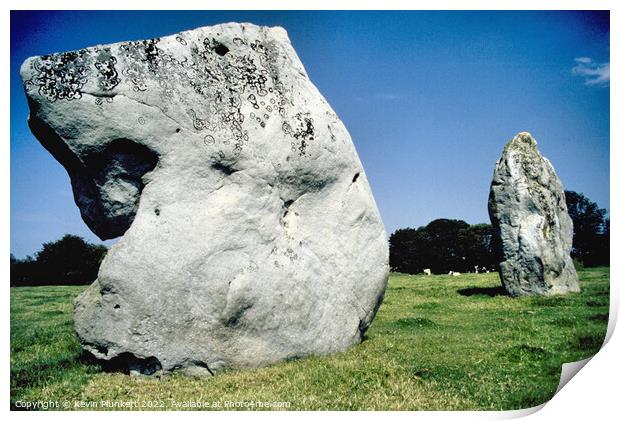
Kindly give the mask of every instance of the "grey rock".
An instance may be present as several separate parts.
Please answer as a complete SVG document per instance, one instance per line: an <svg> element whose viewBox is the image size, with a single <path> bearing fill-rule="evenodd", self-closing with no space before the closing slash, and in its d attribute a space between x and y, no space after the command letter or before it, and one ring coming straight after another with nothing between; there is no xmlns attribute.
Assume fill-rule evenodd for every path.
<svg viewBox="0 0 620 421"><path fill-rule="evenodd" d="M518 134L506 144L501 158L496 164L491 186L488 206L490 218L501 239L503 256L499 266L502 283L511 296L561 294L579 291L578 278L570 254L572 246L573 224L567 210L563 185L550 162L540 154L536 141L529 133L523 132Z"/></svg>
<svg viewBox="0 0 620 421"><path fill-rule="evenodd" d="M339 352L360 341L381 303L388 275L388 249L384 228L359 158L346 128L309 79L284 29L233 23L201 28L158 39L102 45L77 51L30 58L20 68L30 108L29 123L38 140L68 169L76 202L87 225L102 239L123 236L109 251L100 268L97 280L74 302L75 327L83 348L102 360L113 360L132 372L179 371L206 376L225 368L256 367L288 359Z"/></svg>

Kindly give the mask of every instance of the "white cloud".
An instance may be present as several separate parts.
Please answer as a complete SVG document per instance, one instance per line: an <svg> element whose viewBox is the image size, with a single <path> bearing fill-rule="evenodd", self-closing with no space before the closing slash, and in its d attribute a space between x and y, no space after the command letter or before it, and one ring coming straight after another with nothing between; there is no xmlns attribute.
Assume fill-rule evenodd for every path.
<svg viewBox="0 0 620 421"><path fill-rule="evenodd" d="M588 57L579 57L574 59L577 64L572 69L573 75L580 76L585 79L585 84L591 86L609 86L610 78L610 63L599 63Z"/></svg>

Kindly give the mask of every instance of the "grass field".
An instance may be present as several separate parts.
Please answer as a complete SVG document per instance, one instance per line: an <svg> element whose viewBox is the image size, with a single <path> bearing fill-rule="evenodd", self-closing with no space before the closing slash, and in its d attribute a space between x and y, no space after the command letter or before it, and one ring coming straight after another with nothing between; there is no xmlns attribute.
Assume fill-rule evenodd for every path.
<svg viewBox="0 0 620 421"><path fill-rule="evenodd" d="M562 363L583 359L596 353L605 338L608 315L609 289L609 267L579 271L582 293L559 297L512 298L502 295L498 274L465 274L460 277L391 275L384 302L364 342L343 353L288 362L261 369L223 373L207 380L173 375L158 377L132 377L119 373L109 373L80 357L80 348L72 327L72 300L86 287L24 287L11 289L11 407L15 408L27 401L49 401L68 402L69 409L75 409L74 402L96 402L100 410L102 401L135 401L149 409L176 409L173 405L192 400L220 403L222 410L225 401L289 402L291 410L397 410L516 409L534 406L549 400L557 387Z"/></svg>

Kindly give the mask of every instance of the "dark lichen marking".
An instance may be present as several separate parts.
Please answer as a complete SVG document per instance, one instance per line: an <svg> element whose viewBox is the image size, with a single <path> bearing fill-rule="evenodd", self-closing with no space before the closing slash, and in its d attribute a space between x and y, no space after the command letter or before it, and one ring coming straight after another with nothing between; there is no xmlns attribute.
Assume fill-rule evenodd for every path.
<svg viewBox="0 0 620 421"><path fill-rule="evenodd" d="M104 97L106 98L100 97L96 97L95 100L95 104L101 106L105 103L112 103L113 101L113 97L109 96L111 97Z"/></svg>
<svg viewBox="0 0 620 421"><path fill-rule="evenodd" d="M299 257L297 253L296 254L292 248L287 248L283 254L290 259L291 263L292 262L298 259Z"/></svg>
<svg viewBox="0 0 620 421"><path fill-rule="evenodd" d="M206 119L202 119L198 117L197 118L196 112L192 109L191 108L188 112L189 115L192 120L193 125L196 130L199 131L203 130L207 125L208 124Z"/></svg>
<svg viewBox="0 0 620 421"><path fill-rule="evenodd" d="M99 52L94 65L98 72L97 76L98 82L98 86L104 91L109 91L116 87L121 81L121 80L115 67L117 60L111 53L110 48L105 48Z"/></svg>
<svg viewBox="0 0 620 421"><path fill-rule="evenodd" d="M314 130L313 119L307 114L298 113L294 116L297 122L297 127L295 131L289 130L289 131L295 139L299 141L298 144L293 143L293 150L296 146L299 152L299 156L305 156L308 142L314 140L315 134Z"/></svg>
<svg viewBox="0 0 620 421"><path fill-rule="evenodd" d="M247 41L241 38L235 37L234 39L233 37L233 42L236 46L240 47L241 46L247 46Z"/></svg>
<svg viewBox="0 0 620 421"><path fill-rule="evenodd" d="M46 98L51 102L58 100L69 100L80 99L82 96L82 89L88 80L89 69L92 58L87 49L82 50L42 56L31 63L33 69L38 74L31 79L25 82L26 86L33 86L38 88L38 93Z"/></svg>
<svg viewBox="0 0 620 421"><path fill-rule="evenodd" d="M119 49L126 59L127 66L123 73L133 85L133 91L140 92L146 91L148 87L147 80L152 79L150 76L158 72L162 59L157 44L160 40L157 38L148 40L127 42L120 44ZM168 86L160 86L165 89Z"/></svg>
<svg viewBox="0 0 620 421"><path fill-rule="evenodd" d="M256 97L254 94L250 94L247 98L248 100L252 105L254 109L259 109L260 107L256 99Z"/></svg>
<svg viewBox="0 0 620 421"><path fill-rule="evenodd" d="M178 57L170 53L158 38L120 43L116 58L109 47L98 47L40 57L31 63L36 75L25 84L36 87L41 95L52 101L60 99L71 100L81 98L83 88L89 77L95 77L99 88L104 91L112 90L123 82L129 84L135 92L140 93L154 88L165 103L177 96L180 102L184 101L180 87L187 87L199 95L196 107L187 111L195 130L218 131L218 136L228 139L221 144L234 144L233 154L238 155L250 138L245 124L255 124L263 129L276 111L284 123L282 127L285 133L292 138L290 149L305 157L308 142L315 139L314 122L308 113L299 113L291 118L287 118L287 105L293 105L280 78L280 70L277 65L279 53L278 46L264 43L259 40L249 41L236 36L229 46L211 36L191 43L178 34L175 41L187 48L187 54ZM246 119L242 109L246 100L258 114L250 119ZM122 78L116 67L119 61L123 62ZM104 101L95 99L97 105L102 105ZM206 113L202 117L197 110Z"/></svg>

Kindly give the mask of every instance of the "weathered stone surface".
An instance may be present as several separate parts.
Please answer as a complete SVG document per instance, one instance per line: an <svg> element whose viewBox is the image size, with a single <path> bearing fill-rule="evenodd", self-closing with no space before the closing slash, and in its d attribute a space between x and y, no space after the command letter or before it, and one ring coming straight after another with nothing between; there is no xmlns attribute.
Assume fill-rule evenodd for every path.
<svg viewBox="0 0 620 421"><path fill-rule="evenodd" d="M388 274L388 250L384 229L360 161L345 127L311 82L283 29L232 23L193 30L153 40L120 43L28 59L20 68L30 106L30 125L37 138L65 166L71 178L75 198L86 224L103 239L123 235L102 263L97 281L75 301L75 327L83 347L100 359L114 359L133 370L144 372L181 370L204 375L226 368L259 366L288 359L340 351L360 341L380 305Z"/></svg>
<svg viewBox="0 0 620 421"><path fill-rule="evenodd" d="M523 132L514 137L505 147L501 159L497 162L491 186L489 201L489 214L493 225L500 234L503 253L500 269L501 280L508 293L513 296L526 295L548 295L579 291L578 279L570 254L572 246L573 224L568 214L565 200L564 189L550 162L540 154L535 139L528 133Z"/></svg>

